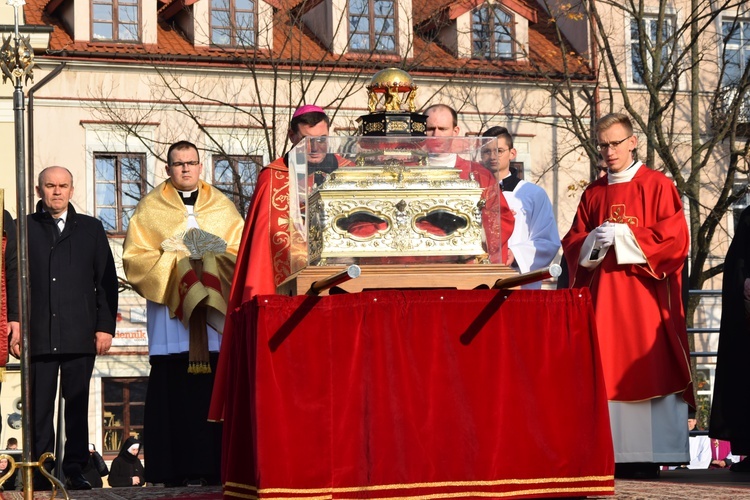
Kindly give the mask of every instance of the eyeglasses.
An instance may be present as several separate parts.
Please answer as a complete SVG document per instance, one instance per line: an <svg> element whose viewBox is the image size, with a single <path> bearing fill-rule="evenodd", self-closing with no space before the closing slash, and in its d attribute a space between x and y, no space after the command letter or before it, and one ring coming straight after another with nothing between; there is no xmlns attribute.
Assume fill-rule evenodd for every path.
<svg viewBox="0 0 750 500"><path fill-rule="evenodd" d="M182 167L187 165L188 166L196 166L200 164L200 161L196 160L192 160L194 161L180 161L171 163L171 167L181 168Z"/></svg>
<svg viewBox="0 0 750 500"><path fill-rule="evenodd" d="M510 149L497 148L495 151L496 151L498 155L502 155L509 151ZM486 150L482 150L482 154L487 155L489 155L493 153L492 149L484 149Z"/></svg>
<svg viewBox="0 0 750 500"><path fill-rule="evenodd" d="M599 143L596 145L597 149L601 152L605 152L610 148L614 149L627 140L632 136L632 134L621 140L609 142Z"/></svg>

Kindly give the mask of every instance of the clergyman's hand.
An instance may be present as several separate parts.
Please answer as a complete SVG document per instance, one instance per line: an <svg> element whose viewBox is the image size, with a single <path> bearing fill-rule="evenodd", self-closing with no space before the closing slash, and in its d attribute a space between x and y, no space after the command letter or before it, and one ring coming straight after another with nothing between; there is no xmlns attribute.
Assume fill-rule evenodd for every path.
<svg viewBox="0 0 750 500"><path fill-rule="evenodd" d="M98 355L102 355L107 353L111 347L113 335L106 332L96 331L96 351Z"/></svg>
<svg viewBox="0 0 750 500"><path fill-rule="evenodd" d="M11 355L17 359L20 359L21 345L20 327L20 323L15 321L8 322L9 344L9 351Z"/></svg>

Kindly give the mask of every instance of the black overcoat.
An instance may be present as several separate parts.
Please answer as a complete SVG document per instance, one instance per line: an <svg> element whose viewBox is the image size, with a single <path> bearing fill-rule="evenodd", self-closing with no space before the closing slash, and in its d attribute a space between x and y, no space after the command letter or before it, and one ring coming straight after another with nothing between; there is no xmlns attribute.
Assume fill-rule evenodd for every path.
<svg viewBox="0 0 750 500"><path fill-rule="evenodd" d="M744 280L750 277L750 208L746 208L742 213L726 256L723 275L722 298L722 306L717 364L709 430L711 437L729 441L743 441L750 445L750 371L748 367L748 356L750 352L750 325L744 302ZM732 445L732 453L745 453L736 451Z"/></svg>
<svg viewBox="0 0 750 500"><path fill-rule="evenodd" d="M102 223L98 219L77 213L70 203L64 230L59 236L54 222L49 213L42 211L40 202L35 213L28 215L28 239L30 302L30 327L31 355L57 354L96 354L95 335L97 331L107 332L114 335L118 302L118 282L114 260Z"/></svg>

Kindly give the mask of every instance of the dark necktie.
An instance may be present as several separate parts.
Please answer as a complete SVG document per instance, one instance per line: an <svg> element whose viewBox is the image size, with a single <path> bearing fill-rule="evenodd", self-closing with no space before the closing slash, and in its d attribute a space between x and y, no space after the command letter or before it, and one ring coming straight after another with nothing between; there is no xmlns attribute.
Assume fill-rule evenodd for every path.
<svg viewBox="0 0 750 500"><path fill-rule="evenodd" d="M58 237L61 234L62 230L60 226L60 222L64 220L61 218L54 218L55 225L57 232Z"/></svg>

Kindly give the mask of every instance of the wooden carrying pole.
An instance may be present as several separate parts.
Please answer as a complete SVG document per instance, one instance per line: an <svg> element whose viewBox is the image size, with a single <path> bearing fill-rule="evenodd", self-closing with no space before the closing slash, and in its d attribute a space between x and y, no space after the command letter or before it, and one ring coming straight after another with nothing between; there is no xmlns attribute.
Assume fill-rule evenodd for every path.
<svg viewBox="0 0 750 500"><path fill-rule="evenodd" d="M550 278L551 277L559 277L562 272L561 266L554 264L549 267L510 277L498 279L492 287L494 289L507 289L524 285Z"/></svg>
<svg viewBox="0 0 750 500"><path fill-rule="evenodd" d="M358 265L351 265L342 271L329 277L313 282L306 294L306 295L317 296L322 292L349 280L360 276L361 270Z"/></svg>

